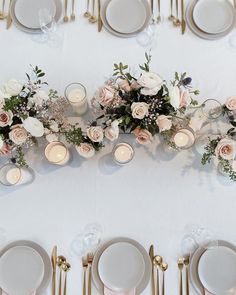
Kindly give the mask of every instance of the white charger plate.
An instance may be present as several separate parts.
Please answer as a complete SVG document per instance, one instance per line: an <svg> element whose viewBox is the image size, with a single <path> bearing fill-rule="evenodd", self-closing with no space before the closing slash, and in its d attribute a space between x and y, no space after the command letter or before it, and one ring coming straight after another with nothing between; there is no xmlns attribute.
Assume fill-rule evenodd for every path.
<svg viewBox="0 0 236 295"><path fill-rule="evenodd" d="M218 247L206 250L202 255L199 261L198 268L199 279L205 288L210 292L214 294L236 294L236 252L229 248L224 246L218 246Z"/></svg>
<svg viewBox="0 0 236 295"><path fill-rule="evenodd" d="M3 255L9 250L17 246L22 246L29 247L33 249L39 254L43 261L44 267L44 274L41 283L38 287L36 291L36 295L43 295L49 284L51 280L52 272L51 262L49 257L47 253L41 246L34 242L25 240L19 240L21 241L16 241L9 244L4 247L0 252L0 260Z"/></svg>
<svg viewBox="0 0 236 295"><path fill-rule="evenodd" d="M42 281L44 274L44 264L42 259L38 252L31 248L27 246L15 246L8 250L1 256L0 263L0 285L3 290L7 293L13 295L26 295L31 294L38 288Z"/></svg>
<svg viewBox="0 0 236 295"><path fill-rule="evenodd" d="M193 19L193 10L198 0L191 0L187 6L186 11L186 21L189 28L194 34L203 39L210 40L214 41L224 37L227 35L234 29L235 25L235 14L234 16L234 20L232 24L229 29L222 33L216 34L210 34L203 31L198 28L195 23Z"/></svg>
<svg viewBox="0 0 236 295"><path fill-rule="evenodd" d="M112 34L118 37L127 38L129 38L135 36L146 28L150 22L151 16L151 9L149 4L147 0L140 0L144 6L146 17L145 21L142 27L138 30L132 33L122 33L113 29L108 22L107 19L106 15L107 7L112 0L106 0L102 7L101 12L101 18L105 29Z"/></svg>
<svg viewBox="0 0 236 295"><path fill-rule="evenodd" d="M189 269L190 279L192 285L196 292L200 295L205 294L205 293L204 289L206 288L207 290L206 286L204 287L199 277L198 268L200 260L202 256L207 250L209 248L211 248L217 245L217 246L222 247L227 247L227 248L232 250L232 251L236 252L236 246L226 241L220 240L216 241L214 241L210 243L203 247L199 247L193 254L190 261L190 265ZM216 293L214 294L221 295L225 295L236 294L234 293L224 292L222 293Z"/></svg>
<svg viewBox="0 0 236 295"><path fill-rule="evenodd" d="M140 251L133 245L129 243L125 242L119 242L109 246L101 255L98 264L98 272L101 280L105 286L111 290L119 292L125 292L136 288L140 282L144 274L145 269L145 265L143 257Z"/></svg>
<svg viewBox="0 0 236 295"><path fill-rule="evenodd" d="M116 31L124 34L128 34L133 33L139 30L144 24L147 16L145 6L142 0L112 0L107 4L106 14L106 18L109 25Z"/></svg>
<svg viewBox="0 0 236 295"><path fill-rule="evenodd" d="M210 34L217 34L225 32L231 26L234 21L234 15L235 13L234 8L231 3L227 0L198 0L193 10L193 19L196 25L203 31Z"/></svg>
<svg viewBox="0 0 236 295"><path fill-rule="evenodd" d="M100 293L100 294L104 294L104 285L100 277L100 274L98 270L98 266L100 258L103 253L109 246L114 245L118 243L128 243L133 246L137 248L137 249L141 254L143 258L144 264L143 276L138 284L135 289L136 294L141 294L147 286L149 282L151 273L151 262L148 254L144 247L141 245L136 241L132 239L126 238L115 238L102 245L96 252L94 256L94 258L92 266L92 276L94 284L96 288Z"/></svg>
<svg viewBox="0 0 236 295"><path fill-rule="evenodd" d="M13 22L17 28L27 33L36 34L42 33L39 23L39 19L38 13L40 9L45 8L42 6L41 5L39 10L35 10L34 14L36 13L37 15L36 20L34 20L38 22L37 28L31 27L26 26L24 20L23 23L21 23L18 18L24 18L22 17L24 16L19 17L19 11L18 13L18 17L16 16L15 12L17 3L19 0L12 0L10 10L11 15ZM51 4L52 6L55 5L56 9L54 18L57 23L60 19L62 14L62 1L60 0L50 0L52 1ZM19 1L23 1L23 5L24 3L24 1L32 1L30 0L21 0ZM26 23L27 25L30 19L27 19ZM40 5L38 4L42 2L41 1L38 1L38 3L37 7ZM37 0L33 0L35 1ZM45 1L47 0L43 0ZM52 3L53 1L53 5Z"/></svg>

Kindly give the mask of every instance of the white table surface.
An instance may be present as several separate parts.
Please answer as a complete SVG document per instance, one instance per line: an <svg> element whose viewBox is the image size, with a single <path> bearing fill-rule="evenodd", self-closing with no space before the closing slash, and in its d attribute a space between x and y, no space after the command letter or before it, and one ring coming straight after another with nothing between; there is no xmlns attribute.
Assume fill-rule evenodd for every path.
<svg viewBox="0 0 236 295"><path fill-rule="evenodd" d="M29 186L7 189L0 187L0 226L7 231L7 241L22 239L30 239L40 243L50 252L54 244L58 244L59 252L67 256L73 266L69 275L68 294L82 294L82 275L80 258L70 255L70 243L87 223L96 221L104 227L104 238L124 236L136 239L148 249L150 243L154 243L157 251L170 265L166 278L166 294L178 294L178 273L176 260L180 254L180 243L187 226L194 224L208 228L215 232L216 237L227 239L232 242L236 242L235 223L236 197L234 184L226 179L218 176L216 171L212 166L201 168L200 157L188 150L172 157L164 154L155 143L147 148L136 146L136 155L131 164L121 168L109 164L109 154L112 149L111 144L89 161L84 160L74 153L74 159L72 163L62 168L39 165L35 168L37 174L35 182ZM113 63L121 61L133 67L143 62L145 49L138 45L135 39L120 39L109 34L104 30L98 34L95 25L88 24L86 19L81 16L73 23L61 24L58 31L65 39L59 48L52 48L45 44L40 44L34 41L31 36L17 30L14 26L9 30L5 30L5 24L0 23L0 84L11 78L24 79L24 73L29 70L29 64L38 65L46 71L50 87L58 90L62 93L67 84L74 81L82 82L88 88L89 98L112 72ZM175 71L186 71L191 75L196 86L201 90L200 99L213 98L223 101L230 95L236 94L235 74L236 70L236 51L228 46L228 37L218 41L205 41L192 34L188 29L184 36L167 21L158 28L157 46L152 51L153 58L152 69L168 80L172 78ZM168 1L163 1L163 14L167 17L169 13ZM85 3L80 3L80 15L84 10ZM143 294L150 294L149 286Z"/></svg>

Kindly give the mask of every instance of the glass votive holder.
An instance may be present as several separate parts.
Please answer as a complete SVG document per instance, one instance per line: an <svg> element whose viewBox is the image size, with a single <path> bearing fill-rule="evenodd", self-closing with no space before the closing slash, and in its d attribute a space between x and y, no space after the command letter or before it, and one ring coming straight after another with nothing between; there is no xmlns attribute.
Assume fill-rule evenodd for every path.
<svg viewBox="0 0 236 295"><path fill-rule="evenodd" d="M8 163L6 164L0 168L0 183L6 186L14 186L26 184L33 182L35 176L32 169L31 168L21 167L18 166L12 163Z"/></svg>
<svg viewBox="0 0 236 295"><path fill-rule="evenodd" d="M195 136L194 131L190 128L184 127L180 129L174 134L173 141L177 148L182 149L187 149L193 146L195 141Z"/></svg>
<svg viewBox="0 0 236 295"><path fill-rule="evenodd" d="M130 144L126 143L118 143L113 149L112 153L113 159L117 164L122 165L129 163L133 158L134 156L134 150L132 146Z"/></svg>
<svg viewBox="0 0 236 295"><path fill-rule="evenodd" d="M203 115L209 119L212 120L219 118L222 114L223 109L222 108L222 104L218 101L214 99L207 99L206 102L205 100L201 106Z"/></svg>
<svg viewBox="0 0 236 295"><path fill-rule="evenodd" d="M50 163L57 165L63 165L67 164L70 158L70 153L67 147L62 143L58 141L55 141L48 144L47 145L45 149L45 156Z"/></svg>
<svg viewBox="0 0 236 295"><path fill-rule="evenodd" d="M78 83L72 83L68 85L65 90L65 96L68 101L72 107L75 112L80 116L84 115L87 112L88 108L87 93L86 89L82 84Z"/></svg>

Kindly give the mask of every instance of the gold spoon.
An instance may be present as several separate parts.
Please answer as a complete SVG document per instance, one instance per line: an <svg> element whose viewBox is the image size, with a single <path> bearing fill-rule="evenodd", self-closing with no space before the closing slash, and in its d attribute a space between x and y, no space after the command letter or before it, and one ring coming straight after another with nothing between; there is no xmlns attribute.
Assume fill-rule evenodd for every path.
<svg viewBox="0 0 236 295"><path fill-rule="evenodd" d="M62 267L65 262L66 264L66 258L63 256L58 256L57 259L57 265L60 269L59 284L59 289L58 294L61 295L62 293L62 272L63 268Z"/></svg>
<svg viewBox="0 0 236 295"><path fill-rule="evenodd" d="M97 19L95 15L95 0L93 0L93 9L92 16L90 16L89 21L89 22L94 23L98 22L97 21Z"/></svg>
<svg viewBox="0 0 236 295"><path fill-rule="evenodd" d="M181 25L181 21L179 19L179 13L178 4L178 0L176 0L176 18L174 18L173 22L174 26L178 27L179 26Z"/></svg>
<svg viewBox="0 0 236 295"><path fill-rule="evenodd" d="M184 260L183 258L179 258L178 261L178 266L180 273L180 287L179 294L182 295L183 295L183 287L182 276L182 272L184 265Z"/></svg>
<svg viewBox="0 0 236 295"><path fill-rule="evenodd" d="M171 13L169 17L168 18L169 21L173 22L175 18L173 14L173 0L171 0Z"/></svg>
<svg viewBox="0 0 236 295"><path fill-rule="evenodd" d="M68 2L68 0L65 0L65 10L63 20L64 22L68 22L69 20L69 18L67 14Z"/></svg>
<svg viewBox="0 0 236 295"><path fill-rule="evenodd" d="M67 291L67 272L70 270L71 266L69 263L65 263L62 265L62 269L63 269L65 273L64 286L64 290L63 295L66 295Z"/></svg>
<svg viewBox="0 0 236 295"><path fill-rule="evenodd" d="M74 13L75 5L75 0L72 0L72 9L71 18L70 16L71 21L75 21L75 11Z"/></svg>
<svg viewBox="0 0 236 295"><path fill-rule="evenodd" d="M0 13L0 19L2 20L6 18L6 15L4 11L5 7L5 0L2 0L2 11Z"/></svg>
<svg viewBox="0 0 236 295"><path fill-rule="evenodd" d="M87 8L85 14L84 12L84 17L89 18L91 17L91 13L89 12L90 0L87 0Z"/></svg>
<svg viewBox="0 0 236 295"><path fill-rule="evenodd" d="M188 268L190 260L189 256L188 256L184 258L184 264L186 268L186 295L189 295L189 277Z"/></svg>
<svg viewBox="0 0 236 295"><path fill-rule="evenodd" d="M168 268L168 264L164 262L160 265L160 268L162 272L162 295L166 294L165 293L165 272Z"/></svg>
<svg viewBox="0 0 236 295"><path fill-rule="evenodd" d="M156 255L153 260L154 265L156 268L156 295L159 295L159 272L158 268L161 266L163 259L160 255Z"/></svg>

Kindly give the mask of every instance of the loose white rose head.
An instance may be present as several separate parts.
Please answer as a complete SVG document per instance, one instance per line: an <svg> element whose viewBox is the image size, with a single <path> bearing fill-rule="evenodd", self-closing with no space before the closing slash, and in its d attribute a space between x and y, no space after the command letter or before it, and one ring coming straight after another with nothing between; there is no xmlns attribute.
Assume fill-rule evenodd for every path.
<svg viewBox="0 0 236 295"><path fill-rule="evenodd" d="M55 120L51 120L49 127L51 131L56 132L56 133L59 132L59 128L58 124Z"/></svg>
<svg viewBox="0 0 236 295"><path fill-rule="evenodd" d="M171 86L169 90L170 104L176 109L178 109L180 106L180 90L178 86Z"/></svg>
<svg viewBox="0 0 236 295"><path fill-rule="evenodd" d="M142 129L139 127L138 127L132 132L134 133L136 137L136 141L140 144L141 144L145 145L150 143L152 141L153 137L151 133L147 130L146 129Z"/></svg>
<svg viewBox="0 0 236 295"><path fill-rule="evenodd" d="M76 149L79 154L80 155L85 158L90 158L94 156L95 154L95 150L93 146L91 144L87 143L82 143L78 146L76 146Z"/></svg>
<svg viewBox="0 0 236 295"><path fill-rule="evenodd" d="M141 94L145 95L149 95L151 96L156 95L161 88L163 84L163 82L162 78L158 75L154 73L150 72L144 72L137 81L139 85L140 85L144 88L141 89Z"/></svg>
<svg viewBox="0 0 236 295"><path fill-rule="evenodd" d="M22 91L23 85L21 83L14 79L12 79L8 81L4 86L4 88L5 92L11 96L16 96Z"/></svg>
<svg viewBox="0 0 236 295"><path fill-rule="evenodd" d="M34 137L42 137L44 134L44 127L42 123L37 119L32 117L29 117L23 121L23 127Z"/></svg>
<svg viewBox="0 0 236 295"><path fill-rule="evenodd" d="M12 129L9 134L9 139L14 143L17 145L21 145L21 144L25 143L26 139L27 141L28 134L26 130L20 125L15 125Z"/></svg>
<svg viewBox="0 0 236 295"><path fill-rule="evenodd" d="M46 135L46 139L49 143L52 142L58 141L58 136L55 134L51 133Z"/></svg>
<svg viewBox="0 0 236 295"><path fill-rule="evenodd" d="M172 122L168 117L164 115L160 115L160 117L159 115L156 121L157 126L158 124L159 130L160 132L167 131L165 130L170 130L172 126Z"/></svg>
<svg viewBox="0 0 236 295"><path fill-rule="evenodd" d="M188 90L186 89L181 89L180 96L180 103L179 107L187 107L191 102L191 98Z"/></svg>
<svg viewBox="0 0 236 295"><path fill-rule="evenodd" d="M226 101L225 105L227 108L227 109L232 111L236 110L236 96L231 96L233 97L229 97Z"/></svg>
<svg viewBox="0 0 236 295"><path fill-rule="evenodd" d="M38 106L42 106L44 102L47 102L45 101L49 100L49 96L48 95L45 91L41 90L38 90L34 95L34 96L29 98L29 101L33 103Z"/></svg>
<svg viewBox="0 0 236 295"><path fill-rule="evenodd" d="M132 102L131 109L132 113L132 117L138 119L142 119L148 115L148 113L149 105L147 103L141 102L134 102L133 104Z"/></svg>
<svg viewBox="0 0 236 295"><path fill-rule="evenodd" d="M232 160L235 158L236 154L236 143L234 140L227 138L222 138L217 145L216 150L215 148L215 153L218 158L219 156L226 160Z"/></svg>
<svg viewBox="0 0 236 295"><path fill-rule="evenodd" d="M92 126L87 129L87 135L91 141L96 142L100 142L103 140L104 134L103 136L103 131L102 127L98 126Z"/></svg>
<svg viewBox="0 0 236 295"><path fill-rule="evenodd" d="M4 127L9 126L13 123L13 113L10 111L8 111L0 110L0 127Z"/></svg>
<svg viewBox="0 0 236 295"><path fill-rule="evenodd" d="M119 129L118 125L116 126L110 126L105 129L105 136L108 140L113 141L117 139L118 139L119 135Z"/></svg>

